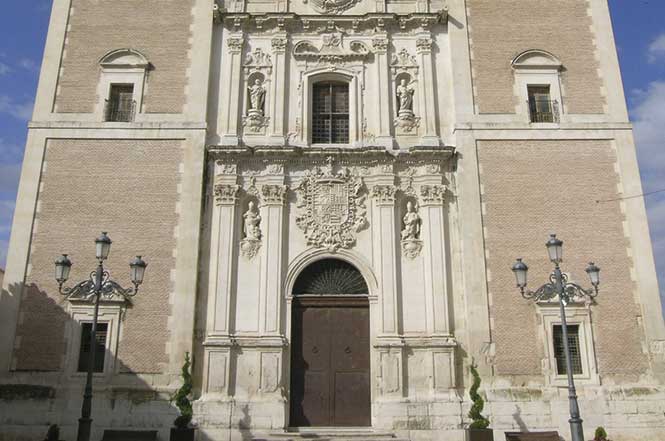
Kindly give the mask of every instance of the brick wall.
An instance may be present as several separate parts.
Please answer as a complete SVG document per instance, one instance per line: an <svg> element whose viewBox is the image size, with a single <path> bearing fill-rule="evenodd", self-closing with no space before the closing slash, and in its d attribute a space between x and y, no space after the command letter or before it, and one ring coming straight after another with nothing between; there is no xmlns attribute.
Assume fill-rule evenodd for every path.
<svg viewBox="0 0 665 441"><path fill-rule="evenodd" d="M564 68L562 75L564 104L568 113L602 113L605 101L601 90L602 82L598 75L599 65L595 55L594 35L591 30L592 21L587 11L589 7L588 0L467 0L471 44L475 99L481 113L515 113L516 98L514 91L514 78L511 62L518 54L530 49L541 49L552 53L562 61Z"/></svg>
<svg viewBox="0 0 665 441"><path fill-rule="evenodd" d="M564 242L564 271L570 272L575 280L588 284L584 268L591 258L601 267L601 292L592 311L593 330L596 341L596 353L600 375L635 378L647 369L647 361L641 349L640 335L642 331L638 324L639 309L634 300L635 286L631 278L632 260L627 252L629 244L623 229L624 216L619 202L597 203L595 201L617 198L619 178L615 170L616 156L611 144L605 141L481 141L478 145L484 208L485 239L488 251L489 288L491 299L492 334L497 346L496 367L498 375L538 375L541 371L540 361L544 353L536 331L536 307L529 301L523 300L515 287L514 277L510 269L516 257L523 257L529 266L530 287L534 289L546 281L551 268L544 245L550 232L556 232Z"/></svg>
<svg viewBox="0 0 665 441"><path fill-rule="evenodd" d="M23 295L17 332L16 368L20 370L57 370L61 368L65 345L66 303L57 292L57 285L53 279L53 261L60 253L68 252L74 263L69 280L73 282L85 279L95 266L94 239L103 231L108 231L113 243L107 266L113 278L125 286L130 286L128 261L136 254L143 255L148 264L145 281L124 319L118 357L122 370L146 373L160 371L160 363L167 362L166 347L168 336L167 320L170 314L169 295L172 290L171 271L174 267L177 190L182 152L181 141L52 140L48 143L35 230L31 247L30 272L27 278L28 288Z"/></svg>
<svg viewBox="0 0 665 441"><path fill-rule="evenodd" d="M72 0L72 4L56 100L56 112L93 112L94 103L107 97L96 97L100 71L98 61L109 51L122 48L133 48L143 53L154 67L149 72L146 86L145 109L146 113L181 113L184 105L187 69L190 63L188 53L190 46L190 28L192 17L193 0L101 0Z"/></svg>

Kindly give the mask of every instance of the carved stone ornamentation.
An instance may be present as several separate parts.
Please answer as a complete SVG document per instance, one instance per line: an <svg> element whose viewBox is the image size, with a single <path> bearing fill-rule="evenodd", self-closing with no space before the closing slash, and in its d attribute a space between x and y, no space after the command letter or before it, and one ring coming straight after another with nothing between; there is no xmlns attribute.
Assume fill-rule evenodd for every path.
<svg viewBox="0 0 665 441"><path fill-rule="evenodd" d="M242 51L244 40L243 42L243 38L240 38L232 37L227 39L227 45L229 52L234 53L238 53Z"/></svg>
<svg viewBox="0 0 665 441"><path fill-rule="evenodd" d="M269 124L269 117L265 117L265 100L267 92L262 80L260 78L256 78L253 84L247 87L248 95L248 106L247 115L243 117L243 127L251 132L257 133L263 130Z"/></svg>
<svg viewBox="0 0 665 441"><path fill-rule="evenodd" d="M392 204L395 202L395 198L397 187L393 185L375 185L372 189L372 198L376 200L378 204L382 205L385 204Z"/></svg>
<svg viewBox="0 0 665 441"><path fill-rule="evenodd" d="M267 205L281 205L285 204L288 187L284 185L263 185L261 188L261 194L263 203Z"/></svg>
<svg viewBox="0 0 665 441"><path fill-rule="evenodd" d="M240 186L238 185L217 184L214 188L214 192L215 198L217 205L232 205L236 203Z"/></svg>
<svg viewBox="0 0 665 441"><path fill-rule="evenodd" d="M414 106L413 99L415 92L414 88L409 84L405 78L402 78L396 89L397 107L398 111L397 117L394 122L395 126L402 129L406 132L410 132L419 126L420 118L416 117L413 108Z"/></svg>
<svg viewBox="0 0 665 441"><path fill-rule="evenodd" d="M372 45L373 47L377 52L384 53L387 51L389 44L388 40L385 38L377 38L379 37L372 39Z"/></svg>
<svg viewBox="0 0 665 441"><path fill-rule="evenodd" d="M274 52L284 52L286 49L287 43L287 39L285 38L276 37L271 40L271 42L272 48Z"/></svg>
<svg viewBox="0 0 665 441"><path fill-rule="evenodd" d="M416 44L417 50L420 53L427 52L431 52L433 43L433 40L430 38L420 38L416 40Z"/></svg>
<svg viewBox="0 0 665 441"><path fill-rule="evenodd" d="M246 258L251 259L256 256L261 246L262 233L260 227L261 217L253 201L248 202L248 209L243 215L243 228L244 238L241 242L240 247L241 254Z"/></svg>
<svg viewBox="0 0 665 441"><path fill-rule="evenodd" d="M231 163L226 163L218 162L218 168L219 174L224 175L236 175L237 173L238 168L237 164Z"/></svg>
<svg viewBox="0 0 665 441"><path fill-rule="evenodd" d="M316 62L321 63L336 64L367 59L371 54L369 47L363 41L351 41L347 49L343 43L341 32L322 35L323 43L321 47L316 47L311 41L301 41L295 44L293 48L293 54L296 59Z"/></svg>
<svg viewBox="0 0 665 441"><path fill-rule="evenodd" d="M303 0L303 3L307 4L307 3L311 4L313 8L319 12L329 14L338 14L343 12L349 9L358 3L361 0Z"/></svg>
<svg viewBox="0 0 665 441"><path fill-rule="evenodd" d="M257 68L264 67L272 67L272 60L270 55L266 53L260 48L256 47L252 52L247 54L245 60L244 66Z"/></svg>
<svg viewBox="0 0 665 441"><path fill-rule="evenodd" d="M420 193L422 198L423 204L429 204L427 205L437 204L441 204L444 202L445 198L446 187L443 185L422 185L420 189Z"/></svg>
<svg viewBox="0 0 665 441"><path fill-rule="evenodd" d="M392 55L390 64L392 69L394 70L398 69L413 68L418 66L416 58L412 55L404 48L397 53Z"/></svg>
<svg viewBox="0 0 665 441"><path fill-rule="evenodd" d="M317 167L313 172L308 172L297 189L299 214L296 219L296 223L304 232L309 245L327 249L333 252L340 248L349 248L355 244L355 233L367 225L365 202L365 196L361 195L364 184L362 179L351 175L348 169L344 168L333 174L331 160L329 166L323 169Z"/></svg>

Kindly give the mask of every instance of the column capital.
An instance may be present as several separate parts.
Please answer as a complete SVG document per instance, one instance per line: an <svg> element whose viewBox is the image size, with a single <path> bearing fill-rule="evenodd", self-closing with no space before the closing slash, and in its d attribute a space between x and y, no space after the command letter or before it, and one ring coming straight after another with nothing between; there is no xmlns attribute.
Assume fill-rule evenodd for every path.
<svg viewBox="0 0 665 441"><path fill-rule="evenodd" d="M215 198L217 205L235 205L238 198L238 194L240 189L240 185L216 184L214 187L214 192Z"/></svg>
<svg viewBox="0 0 665 441"><path fill-rule="evenodd" d="M446 186L442 185L431 185L422 185L420 188L420 193L422 200L423 205L442 205L445 200Z"/></svg>
<svg viewBox="0 0 665 441"><path fill-rule="evenodd" d="M244 37L241 35L237 35L231 36L227 39L227 48L229 53L241 53L243 48L244 42Z"/></svg>
<svg viewBox="0 0 665 441"><path fill-rule="evenodd" d="M397 188L395 185L375 185L372 189L371 196L376 200L378 205L392 205L395 203L395 199Z"/></svg>
<svg viewBox="0 0 665 441"><path fill-rule="evenodd" d="M286 50L287 42L288 42L286 37L275 37L271 39L271 43L272 49L274 53L284 53Z"/></svg>
<svg viewBox="0 0 665 441"><path fill-rule="evenodd" d="M418 53L420 54L424 54L431 53L433 42L432 38L428 37L419 37L416 41L416 48Z"/></svg>
<svg viewBox="0 0 665 441"><path fill-rule="evenodd" d="M267 205L284 205L288 191L288 187L285 185L262 185L261 190L262 202Z"/></svg>
<svg viewBox="0 0 665 441"><path fill-rule="evenodd" d="M381 54L385 54L387 52L389 44L389 40L385 37L376 37L372 39L372 43L373 47L377 53Z"/></svg>

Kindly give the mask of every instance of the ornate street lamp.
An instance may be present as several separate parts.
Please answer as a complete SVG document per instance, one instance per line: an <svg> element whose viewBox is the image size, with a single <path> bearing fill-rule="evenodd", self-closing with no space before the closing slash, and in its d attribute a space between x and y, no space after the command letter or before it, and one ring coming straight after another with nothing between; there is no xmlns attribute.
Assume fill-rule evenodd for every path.
<svg viewBox="0 0 665 441"><path fill-rule="evenodd" d="M549 278L550 282L543 285L535 291L526 290L528 267L519 257L511 269L515 274L517 286L525 299L539 301L555 299L558 295L559 300L566 368L568 382L570 417L569 422L571 430L572 441L584 441L583 426L578 404L573 374L572 357L570 353L566 315L565 308L573 298L580 296L593 298L597 296L600 281L599 277L600 269L592 262L587 266L586 271L590 278L593 289L585 289L575 283L568 281L567 275L563 274L560 268L560 264L563 259L563 242L556 238L556 234L551 234L546 246L551 261L555 267Z"/></svg>
<svg viewBox="0 0 665 441"><path fill-rule="evenodd" d="M101 236L95 240L96 248L96 256L98 263L96 270L91 273L89 279L80 282L71 288L62 288L68 278L72 264L66 253L55 259L55 278L59 286L59 292L66 297L89 301L94 303L94 311L92 327L90 335L90 349L86 380L81 415L78 428L77 441L89 441L91 431L92 387L93 371L95 363L96 345L96 336L99 306L102 297L109 298L121 296L127 299L136 295L143 280L147 263L138 256L130 262L130 278L134 288L124 289L117 283L110 279L110 274L104 270L103 263L108 257L112 242L105 231Z"/></svg>

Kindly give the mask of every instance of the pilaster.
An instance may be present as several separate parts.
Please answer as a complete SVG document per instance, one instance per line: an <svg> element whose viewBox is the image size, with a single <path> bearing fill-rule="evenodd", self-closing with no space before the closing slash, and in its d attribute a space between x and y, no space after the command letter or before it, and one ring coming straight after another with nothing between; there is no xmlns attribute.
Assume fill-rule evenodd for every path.
<svg viewBox="0 0 665 441"><path fill-rule="evenodd" d="M372 44L375 51L376 62L375 65L375 79L378 90L377 100L378 110L378 135L376 139L377 143L389 149L393 148L393 139L391 133L391 96L389 71L388 50L390 42L386 34L379 34L372 39Z"/></svg>
<svg viewBox="0 0 665 441"><path fill-rule="evenodd" d="M241 81L242 75L242 55L244 44L244 33L231 33L226 38L226 55L228 59L229 69L222 69L222 86L220 90L219 103L223 103L220 115L218 126L222 134L221 141L221 145L237 145L239 140L239 122Z"/></svg>
<svg viewBox="0 0 665 441"><path fill-rule="evenodd" d="M285 129L284 125L285 119L285 95L286 87L284 87L284 82L286 78L286 49L288 42L287 37L285 33L281 33L272 38L271 43L273 53L274 73L274 79L271 85L272 104L270 124L270 141L272 144L283 145L285 141Z"/></svg>
<svg viewBox="0 0 665 441"><path fill-rule="evenodd" d="M422 69L422 79L418 84L422 113L422 119L424 123L424 134L421 141L423 145L437 146L441 144L437 135L436 118L436 96L434 88L435 83L433 70L432 49L433 41L429 33L418 34L416 42L417 52L420 65Z"/></svg>

